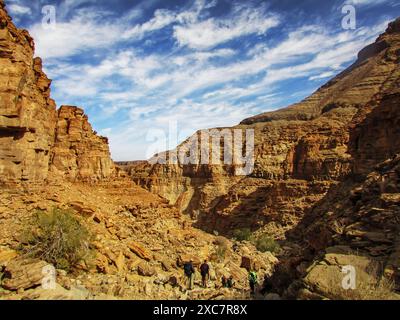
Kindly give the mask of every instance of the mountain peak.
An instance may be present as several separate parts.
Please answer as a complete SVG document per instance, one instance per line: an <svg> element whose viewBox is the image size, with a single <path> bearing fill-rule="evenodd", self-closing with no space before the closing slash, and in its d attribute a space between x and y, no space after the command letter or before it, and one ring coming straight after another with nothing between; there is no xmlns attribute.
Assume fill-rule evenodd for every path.
<svg viewBox="0 0 400 320"><path fill-rule="evenodd" d="M391 34L396 33L400 33L400 17L394 21L390 23L389 24L388 29L387 27L386 33Z"/></svg>

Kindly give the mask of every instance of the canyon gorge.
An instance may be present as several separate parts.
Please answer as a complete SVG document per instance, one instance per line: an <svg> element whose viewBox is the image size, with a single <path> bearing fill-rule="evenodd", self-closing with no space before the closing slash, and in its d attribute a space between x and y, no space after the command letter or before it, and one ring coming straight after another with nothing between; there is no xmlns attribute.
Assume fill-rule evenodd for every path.
<svg viewBox="0 0 400 320"><path fill-rule="evenodd" d="M82 108L71 106L57 107L51 96L51 82L43 71L41 58L34 58L35 44L28 32L17 28L0 0L0 288L0 299L249 299L247 272L252 268L267 279L268 292L256 299L357 299L370 298L399 299L400 281L400 102L400 18L390 23L385 33L359 53L357 61L305 100L281 110L265 113L244 120L235 127L216 130L254 129L255 143L254 171L248 176L235 176L235 165L152 164L146 161L113 163L107 138L99 136L93 129ZM43 278L40 269L46 262L24 258L20 252L21 234L35 211L52 211L52 207L72 210L94 235L92 246L94 257L91 263L81 262L71 274L58 269L56 290L46 291L39 286ZM191 259L196 266L206 259L210 261L212 286L207 289L185 290L182 264ZM279 245L279 250L261 252L251 241L234 239L237 230L249 230L254 238L267 236ZM349 293L341 288L342 266L354 266L361 289ZM222 276L235 278L235 290L218 286ZM390 282L390 290L382 287L385 281ZM184 142L177 149L188 148Z"/></svg>

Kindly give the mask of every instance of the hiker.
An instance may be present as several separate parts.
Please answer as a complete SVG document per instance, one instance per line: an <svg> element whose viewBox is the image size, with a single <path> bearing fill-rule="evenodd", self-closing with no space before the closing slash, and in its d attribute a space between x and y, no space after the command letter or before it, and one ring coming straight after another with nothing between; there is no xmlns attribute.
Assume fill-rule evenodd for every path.
<svg viewBox="0 0 400 320"><path fill-rule="evenodd" d="M227 281L227 288L233 288L234 286L234 281L233 276L230 276Z"/></svg>
<svg viewBox="0 0 400 320"><path fill-rule="evenodd" d="M193 289L194 281L194 277L195 271L193 267L193 260L189 260L191 261L184 264L184 271L186 278L187 276L188 285L188 289L191 290Z"/></svg>
<svg viewBox="0 0 400 320"><path fill-rule="evenodd" d="M222 283L222 287L225 288L227 287L227 278L224 276L222 276L221 283Z"/></svg>
<svg viewBox="0 0 400 320"><path fill-rule="evenodd" d="M249 278L248 278L252 294L255 294L256 284L257 286L258 280L257 273L254 271L250 271L249 274Z"/></svg>
<svg viewBox="0 0 400 320"><path fill-rule="evenodd" d="M200 267L200 271L202 279L202 284L205 289L207 286L207 282L210 276L209 273L210 268L207 262L207 260L205 260L203 264Z"/></svg>

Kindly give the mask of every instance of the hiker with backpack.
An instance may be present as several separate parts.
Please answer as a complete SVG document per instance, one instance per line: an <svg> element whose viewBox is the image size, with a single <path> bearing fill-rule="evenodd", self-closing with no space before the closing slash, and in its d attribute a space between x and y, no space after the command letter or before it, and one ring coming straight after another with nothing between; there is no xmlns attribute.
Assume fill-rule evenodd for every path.
<svg viewBox="0 0 400 320"><path fill-rule="evenodd" d="M205 260L203 264L200 267L200 271L202 279L202 284L205 289L207 286L207 282L209 278L209 272L210 268L207 262L207 260Z"/></svg>
<svg viewBox="0 0 400 320"><path fill-rule="evenodd" d="M256 272L255 271L251 271L249 272L249 276L248 278L250 286L251 292L251 294L255 294L256 284L257 286L258 281L258 277Z"/></svg>
<svg viewBox="0 0 400 320"><path fill-rule="evenodd" d="M221 280L222 288L226 288L227 286L227 278L224 276L222 276Z"/></svg>
<svg viewBox="0 0 400 320"><path fill-rule="evenodd" d="M234 280L233 276L230 276L227 281L227 288L233 289L231 288L233 288L235 283Z"/></svg>
<svg viewBox="0 0 400 320"><path fill-rule="evenodd" d="M195 271L193 265L193 260L191 260L191 261L184 264L184 271L186 278L187 276L188 286L188 290L192 290L194 285L194 277Z"/></svg>

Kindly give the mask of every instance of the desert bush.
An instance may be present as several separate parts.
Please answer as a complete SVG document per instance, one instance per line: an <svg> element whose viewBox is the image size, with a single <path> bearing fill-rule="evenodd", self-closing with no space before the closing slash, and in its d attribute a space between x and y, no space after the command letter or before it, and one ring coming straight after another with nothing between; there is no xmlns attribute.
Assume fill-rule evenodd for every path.
<svg viewBox="0 0 400 320"><path fill-rule="evenodd" d="M252 241L254 245L260 252L264 252L279 253L280 249L281 249L278 243L272 238L267 235L261 235L256 239Z"/></svg>
<svg viewBox="0 0 400 320"><path fill-rule="evenodd" d="M237 229L233 231L233 236L236 240L241 241L249 241L251 238L251 230L248 228L245 228L241 229Z"/></svg>
<svg viewBox="0 0 400 320"><path fill-rule="evenodd" d="M23 241L27 244L22 250L26 255L44 260L52 264L57 268L69 271L80 262L87 260L91 257L90 244L91 240L91 236L88 230L74 214L71 210L53 209L50 213L39 211L34 214L29 224L23 232Z"/></svg>

